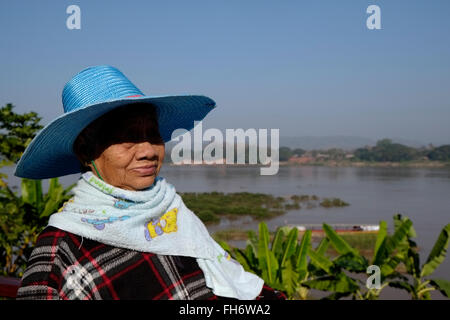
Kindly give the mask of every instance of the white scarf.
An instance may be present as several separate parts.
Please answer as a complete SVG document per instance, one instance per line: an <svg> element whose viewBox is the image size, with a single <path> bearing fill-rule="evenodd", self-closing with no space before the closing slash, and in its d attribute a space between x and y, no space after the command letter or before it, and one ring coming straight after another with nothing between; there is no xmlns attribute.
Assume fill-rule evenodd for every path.
<svg viewBox="0 0 450 320"><path fill-rule="evenodd" d="M144 252L150 252L163 255L174 255L194 257L204 274L207 286L212 289L213 293L219 296L248 300L256 298L262 289L264 281L252 273L246 272L238 262L230 258L227 252L211 238L205 226L195 214L187 208L173 186L161 177L157 177L151 187L141 191L129 191L112 186L99 179L91 172L86 172L81 177L73 191L75 196L66 203L61 210L50 217L49 225L93 240L114 246Z"/></svg>

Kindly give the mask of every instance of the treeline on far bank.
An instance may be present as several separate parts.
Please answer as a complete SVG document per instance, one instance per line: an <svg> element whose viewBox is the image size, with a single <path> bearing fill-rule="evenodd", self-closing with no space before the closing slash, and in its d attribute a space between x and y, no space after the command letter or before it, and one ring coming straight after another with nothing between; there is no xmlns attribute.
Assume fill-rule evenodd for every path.
<svg viewBox="0 0 450 320"><path fill-rule="evenodd" d="M367 146L350 151L342 150L344 149L334 148L326 150L314 150L308 151L300 149L291 149L287 147L280 147L279 152L279 157L280 161L288 161L293 158L306 157L310 157L315 159L340 161L344 160L378 162L399 162L419 160L430 161L450 161L450 144L437 147L430 145L426 147L416 148L397 143L393 143L391 139L386 139L378 140L375 146Z"/></svg>
<svg viewBox="0 0 450 320"><path fill-rule="evenodd" d="M437 147L430 144L426 147L416 148L398 143L393 143L391 139L386 138L378 141L375 146L367 146L351 150L346 150L338 148L307 150L300 148L291 148L284 146L279 147L279 161L285 162L290 161L303 163L320 162L329 160L334 161L373 162L395 162L418 161L435 161L450 162L450 144L444 145ZM259 150L258 146L250 146L247 144L243 146L232 145L231 163L241 164L258 163L264 163L260 159L260 153L265 154L270 158L272 155L272 150ZM196 158L194 150L190 149L181 151L177 156L182 157L185 151L188 163L194 158L202 159L204 148L202 148ZM172 149L170 145L166 149L165 161L169 162L174 160L172 157ZM224 163L229 162L225 158L229 151L227 145L224 145L219 158L224 158ZM216 150L212 150L211 156L215 156ZM239 154L242 160L239 160Z"/></svg>

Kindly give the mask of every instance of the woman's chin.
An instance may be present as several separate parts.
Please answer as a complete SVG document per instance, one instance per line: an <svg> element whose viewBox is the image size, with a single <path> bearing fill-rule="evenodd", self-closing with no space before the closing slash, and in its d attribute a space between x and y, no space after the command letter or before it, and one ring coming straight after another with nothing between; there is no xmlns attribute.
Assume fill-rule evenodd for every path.
<svg viewBox="0 0 450 320"><path fill-rule="evenodd" d="M154 182L156 178L156 175L150 175L152 176L148 176L140 177L136 178L131 185L132 188L137 191L146 189L153 185Z"/></svg>
<svg viewBox="0 0 450 320"><path fill-rule="evenodd" d="M152 174L145 175L139 174L129 174L119 181L113 182L115 181L104 180L112 185L125 190L138 191L146 189L153 185L157 176L157 171Z"/></svg>

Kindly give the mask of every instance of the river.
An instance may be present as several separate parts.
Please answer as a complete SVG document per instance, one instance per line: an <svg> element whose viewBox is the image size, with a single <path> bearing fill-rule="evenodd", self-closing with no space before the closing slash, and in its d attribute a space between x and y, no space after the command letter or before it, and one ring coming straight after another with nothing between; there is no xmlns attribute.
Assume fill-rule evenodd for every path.
<svg viewBox="0 0 450 320"><path fill-rule="evenodd" d="M209 192L213 191L228 192L255 192L268 193L281 196L297 194L314 194L320 197L338 197L351 205L340 208L324 208L319 206L309 209L292 210L283 215L266 221L272 231L278 226L289 224L331 223L368 224L378 224L381 219L387 221L391 232L393 227L393 214L398 213L407 216L413 221L417 236L416 241L420 247L421 263L425 261L441 230L450 220L450 170L439 168L404 168L289 166L280 167L278 174L271 176L260 176L258 167L229 167L195 166L186 167L164 166L160 174L165 177L181 192ZM211 232L228 227L257 230L257 222L247 218L209 226ZM437 269L435 275L450 280L450 257L447 257L443 264Z"/></svg>

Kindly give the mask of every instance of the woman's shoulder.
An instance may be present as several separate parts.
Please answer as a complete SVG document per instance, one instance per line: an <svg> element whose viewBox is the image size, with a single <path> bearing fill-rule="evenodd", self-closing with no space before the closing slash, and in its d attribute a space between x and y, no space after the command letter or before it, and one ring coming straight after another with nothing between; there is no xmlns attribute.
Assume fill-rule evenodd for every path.
<svg viewBox="0 0 450 320"><path fill-rule="evenodd" d="M60 248L64 248L71 251L75 248L79 247L82 241L81 237L78 236L71 233L55 227L51 226L47 226L39 235L36 242L30 259L32 259L34 255L44 255L50 258L53 258L60 253Z"/></svg>
<svg viewBox="0 0 450 320"><path fill-rule="evenodd" d="M39 235L36 242L35 247L34 245L35 250L42 251L43 247L47 249L43 251L51 250L52 253L55 254L61 251L63 248L65 251L78 252L82 249L88 250L92 247L98 246L100 243L96 241L88 239L70 232L63 230L53 226L47 226Z"/></svg>
<svg viewBox="0 0 450 320"><path fill-rule="evenodd" d="M27 263L27 267L22 277L21 284L17 294L17 299L59 299L58 290L61 284L61 270L63 266L60 249L61 245L64 246L71 241L69 235L65 231L52 227L46 227L39 235ZM71 255L64 255L67 257Z"/></svg>
<svg viewBox="0 0 450 320"><path fill-rule="evenodd" d="M37 241L35 247L37 246L48 245L53 245L51 246L57 245L63 240L67 241L69 238L69 232L67 232L58 228L51 226L46 226L40 233L37 239Z"/></svg>
<svg viewBox="0 0 450 320"><path fill-rule="evenodd" d="M48 226L43 230L42 230L38 236L27 262L27 269L24 274L24 278L31 271L43 271L52 272L55 265L59 265L64 259L66 263L73 263L78 257L74 253L76 249L80 245L80 241L79 237L68 232L52 226Z"/></svg>

